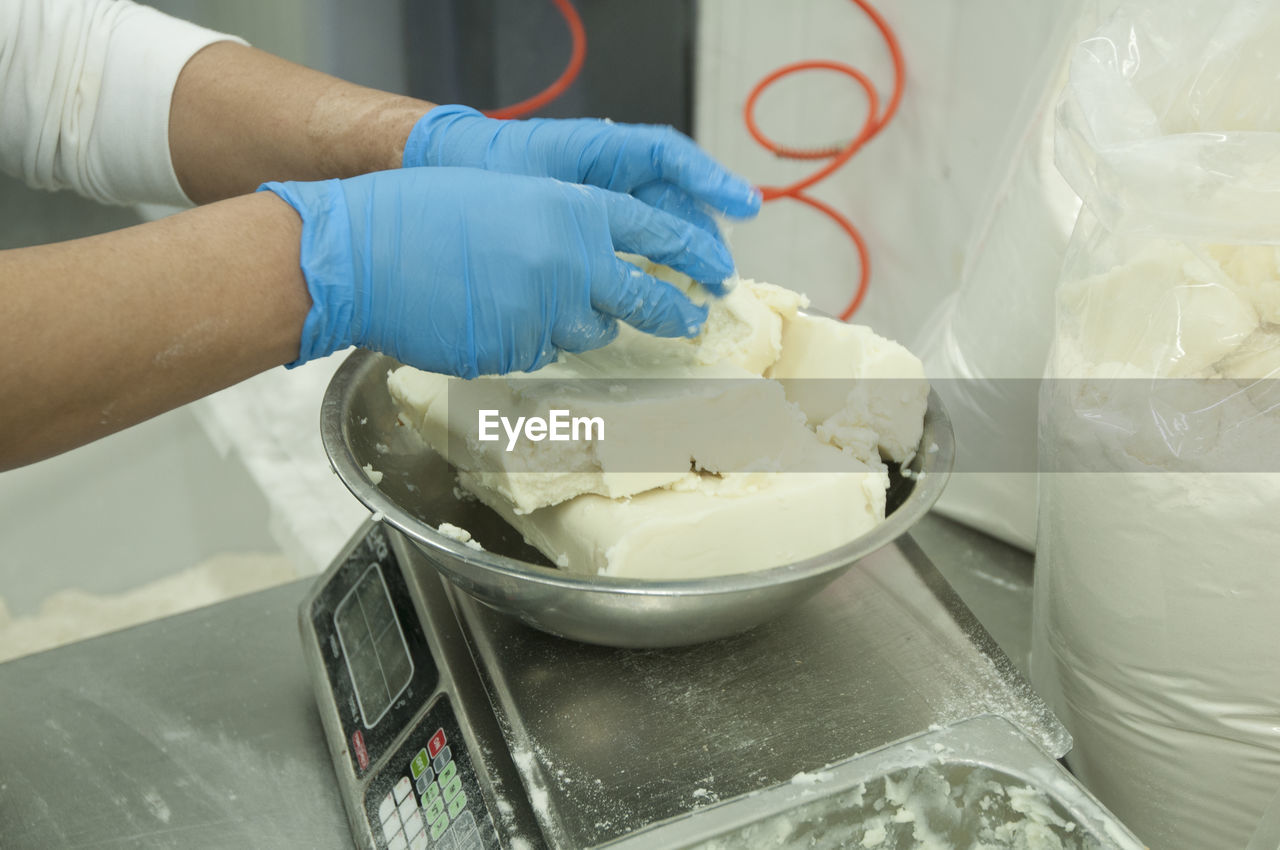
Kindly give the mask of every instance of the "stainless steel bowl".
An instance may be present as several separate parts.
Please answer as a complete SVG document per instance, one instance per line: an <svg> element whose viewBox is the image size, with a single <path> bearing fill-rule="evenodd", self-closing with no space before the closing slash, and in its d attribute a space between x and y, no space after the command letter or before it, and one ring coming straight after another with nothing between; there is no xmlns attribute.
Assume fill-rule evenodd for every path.
<svg viewBox="0 0 1280 850"><path fill-rule="evenodd" d="M929 510L941 494L951 471L954 454L953 431L938 394L930 392L921 447L937 446L937 450L917 452L908 478L892 467L887 520L869 533L827 553L780 567L703 579L660 581L569 574L555 567L494 512L458 490L453 471L439 455L425 449L416 434L401 424L386 385L387 374L401 364L390 357L358 349L341 365L327 388L321 415L322 440L334 469L353 494L373 512L412 541L427 560L457 587L481 602L543 631L585 642L619 647L650 648L692 644L736 634L777 616L821 589L863 558L899 537ZM443 521L465 528L485 545L485 551L474 550L434 530ZM384 474L376 486L365 467Z"/></svg>

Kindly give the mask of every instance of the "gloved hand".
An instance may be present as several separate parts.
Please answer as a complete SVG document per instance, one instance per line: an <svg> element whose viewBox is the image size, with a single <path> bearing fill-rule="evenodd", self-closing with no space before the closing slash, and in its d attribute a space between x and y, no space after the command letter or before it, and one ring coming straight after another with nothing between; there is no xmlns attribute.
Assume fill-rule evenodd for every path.
<svg viewBox="0 0 1280 850"><path fill-rule="evenodd" d="M704 281L721 281L733 271L727 250L703 230L627 195L553 180L460 168L415 168L312 183L268 183L261 186L287 201L303 219L300 262L313 303L304 324L297 365L354 344L381 351L418 368L465 377L536 369L554 360L558 350L577 352L602 346L617 334L616 318L659 336L694 336L707 315L676 288L615 257L615 250L641 254Z"/></svg>
<svg viewBox="0 0 1280 850"><path fill-rule="evenodd" d="M675 214L719 237L715 223L704 210L704 205L736 218L752 217L760 210L761 192L727 171L687 137L670 127L618 124L596 119L551 119L505 120L489 119L472 108L455 105L439 105L428 112L415 124L404 147L404 166L462 166L524 175L552 177L568 182L581 183L630 194L659 209Z"/></svg>

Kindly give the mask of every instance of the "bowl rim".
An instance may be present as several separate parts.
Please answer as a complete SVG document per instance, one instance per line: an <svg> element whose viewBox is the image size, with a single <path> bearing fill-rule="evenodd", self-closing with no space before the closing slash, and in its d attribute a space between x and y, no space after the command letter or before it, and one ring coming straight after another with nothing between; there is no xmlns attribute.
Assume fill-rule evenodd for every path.
<svg viewBox="0 0 1280 850"><path fill-rule="evenodd" d="M771 568L699 578L658 580L604 575L576 574L468 546L441 533L400 506L373 483L352 450L347 434L350 410L355 393L372 372L383 374L381 363L403 365L392 357L365 349L355 349L338 368L326 388L321 407L321 439L332 468L349 491L374 514L420 546L452 557L449 570L456 575L461 564L529 584L586 592L653 597L692 596L744 593L814 577L849 565L874 552L903 534L933 507L948 482L954 462L955 444L950 419L935 388L930 389L919 455L924 479L918 477L905 501L872 530L839 547L801 560ZM922 446L926 440L937 445L937 450Z"/></svg>

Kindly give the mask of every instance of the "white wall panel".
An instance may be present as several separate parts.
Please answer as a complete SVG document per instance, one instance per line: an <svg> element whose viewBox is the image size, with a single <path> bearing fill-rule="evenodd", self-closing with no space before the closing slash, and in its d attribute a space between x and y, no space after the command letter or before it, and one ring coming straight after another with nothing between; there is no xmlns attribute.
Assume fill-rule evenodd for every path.
<svg viewBox="0 0 1280 850"><path fill-rule="evenodd" d="M878 6L901 40L907 68L905 93L897 118L839 172L813 192L849 215L868 240L872 266L871 290L856 320L910 343L938 298L954 289L965 265L968 238L999 185L1029 114L1053 70L1046 58L1058 22L1074 10L1074 4L1034 0L898 0ZM826 58L851 63L875 80L885 101L892 85L892 66L881 36L864 13L850 0L701 0L694 131L700 142L732 167L758 183L778 183L799 178L817 167L813 162L780 161L749 138L740 112L752 85L773 68L801 59ZM741 273L805 291L821 309L838 312L853 292L858 270L855 249L840 229L820 213L789 200L769 203L757 221L734 225L730 236ZM847 140L862 124L866 102L853 81L831 72L810 72L781 81L761 99L757 112L761 127L780 142L805 147Z"/></svg>

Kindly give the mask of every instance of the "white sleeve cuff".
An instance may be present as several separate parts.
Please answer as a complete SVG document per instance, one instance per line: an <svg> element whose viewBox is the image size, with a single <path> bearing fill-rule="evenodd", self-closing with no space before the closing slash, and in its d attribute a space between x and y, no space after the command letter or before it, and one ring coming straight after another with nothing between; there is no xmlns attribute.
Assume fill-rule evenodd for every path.
<svg viewBox="0 0 1280 850"><path fill-rule="evenodd" d="M168 16L148 7L136 6L113 29L103 69L101 93L79 191L107 203L153 202L188 207L192 203L182 190L174 170L169 144L169 119L172 97L179 75L189 59L202 48L214 42L228 40L244 44L244 40L219 33Z"/></svg>
<svg viewBox="0 0 1280 850"><path fill-rule="evenodd" d="M153 202L185 206L190 204L177 181L169 152L168 129L171 100L178 77L189 58L210 43L222 40L244 41L187 23L127 0L0 0L0 170L18 176L31 186L50 190L68 188L105 203Z"/></svg>

